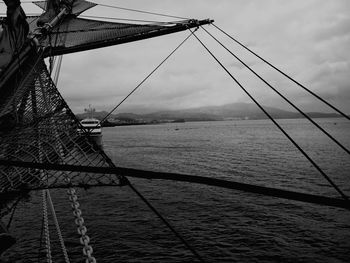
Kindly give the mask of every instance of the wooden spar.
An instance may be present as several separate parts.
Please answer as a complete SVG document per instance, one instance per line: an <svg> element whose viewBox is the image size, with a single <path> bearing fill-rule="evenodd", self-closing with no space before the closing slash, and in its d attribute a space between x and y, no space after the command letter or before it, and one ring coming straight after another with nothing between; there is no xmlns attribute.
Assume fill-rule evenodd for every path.
<svg viewBox="0 0 350 263"><path fill-rule="evenodd" d="M191 19L177 24L173 26L166 27L166 26L154 31L145 33L141 33L136 35L122 37L107 41L103 41L96 43L88 43L84 45L80 45L76 47L60 47L58 46L53 48L47 47L44 54L45 57L50 56L54 56L67 54L71 53L85 51L100 48L131 42L160 36L174 33L184 31L191 28L195 28L203 25L210 24L215 21L210 19L201 20L197 20Z"/></svg>
<svg viewBox="0 0 350 263"><path fill-rule="evenodd" d="M182 174L157 172L134 169L117 167L95 167L71 165L63 165L47 163L37 163L17 161L0 160L0 165L39 169L62 171L72 171L81 172L98 173L122 175L127 177L131 177L149 179L155 179L177 181L195 183L224 188L238 190L246 192L285 199L298 201L341 208L350 210L350 202L346 200L342 199L322 196L297 192L286 190L243 183L214 178Z"/></svg>

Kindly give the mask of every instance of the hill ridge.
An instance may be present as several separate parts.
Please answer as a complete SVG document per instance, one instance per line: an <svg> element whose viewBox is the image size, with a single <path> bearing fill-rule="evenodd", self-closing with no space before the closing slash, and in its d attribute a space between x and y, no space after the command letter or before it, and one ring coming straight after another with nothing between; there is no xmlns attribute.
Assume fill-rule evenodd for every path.
<svg viewBox="0 0 350 263"><path fill-rule="evenodd" d="M110 120L121 119L128 119L148 122L153 121L168 121L181 119L185 121L212 121L219 120L242 119L265 119L269 118L253 103L244 103L240 102L238 103L232 103L219 106L208 106L174 110L163 110L145 114L140 114L132 113L132 111L114 114L112 114ZM263 106L270 115L277 119L281 119L302 118L303 116L297 112L288 111L273 107ZM309 112L308 116L315 118L340 117L335 113ZM107 114L106 110L101 112L94 112L94 118L101 119ZM88 114L84 113L76 115L80 118L86 118Z"/></svg>

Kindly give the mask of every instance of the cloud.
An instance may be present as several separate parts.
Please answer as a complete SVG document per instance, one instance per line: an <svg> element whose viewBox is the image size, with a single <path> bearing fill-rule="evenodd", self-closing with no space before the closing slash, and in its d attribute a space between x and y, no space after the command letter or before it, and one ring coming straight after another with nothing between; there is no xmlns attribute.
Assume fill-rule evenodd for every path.
<svg viewBox="0 0 350 263"><path fill-rule="evenodd" d="M350 0L297 0L291 1L269 0L222 0L218 1L206 0L184 1L158 0L146 1L136 0L120 1L98 1L106 4L194 18L215 18L215 24L314 91L323 96L349 113L350 76L349 72L350 56L348 49L350 45ZM65 56L63 62L59 83L59 89L75 111L80 111L92 103L97 110L108 110L125 96L171 52L189 33L183 32L168 36ZM195 106L216 105L238 101L249 101L247 97L207 53L196 40L192 37L159 69L145 83L126 103L125 108L131 105L135 107L166 107L175 108ZM275 86L306 108L323 109L319 104L302 90L272 70L212 26L205 27L220 40L220 41ZM266 106L285 106L265 85L260 83L230 55L200 29L197 34L241 83ZM93 15L153 20L157 19L168 19L102 7L96 7L86 13Z"/></svg>

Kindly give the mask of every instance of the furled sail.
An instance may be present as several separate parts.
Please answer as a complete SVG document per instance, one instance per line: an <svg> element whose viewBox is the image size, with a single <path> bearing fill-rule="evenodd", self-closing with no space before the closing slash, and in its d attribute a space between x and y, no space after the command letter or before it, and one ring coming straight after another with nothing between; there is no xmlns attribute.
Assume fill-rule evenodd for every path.
<svg viewBox="0 0 350 263"><path fill-rule="evenodd" d="M69 0L64 0L64 4L70 8L70 13L77 16L78 15L87 10L97 5L96 3L88 2L90 1L80 0L73 0L75 1ZM59 8L60 2L61 1L55 0L53 1L40 1L32 2L36 5L42 9L47 12L50 8L51 6L48 5L48 3L52 5L52 7L57 9Z"/></svg>
<svg viewBox="0 0 350 263"><path fill-rule="evenodd" d="M153 37L185 30L192 27L196 27L204 23L208 23L207 19L203 21L188 20L174 24L166 25L152 24L148 25L138 24L118 23L92 20L88 19L74 18L69 18L63 22L59 27L55 28L41 44L48 47L46 55L59 55L110 46L144 39Z"/></svg>

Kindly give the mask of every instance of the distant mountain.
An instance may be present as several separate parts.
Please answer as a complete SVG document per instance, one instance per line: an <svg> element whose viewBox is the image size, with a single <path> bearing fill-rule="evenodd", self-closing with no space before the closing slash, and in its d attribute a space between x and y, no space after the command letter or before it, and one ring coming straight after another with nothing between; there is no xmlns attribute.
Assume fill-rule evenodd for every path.
<svg viewBox="0 0 350 263"><path fill-rule="evenodd" d="M210 121L232 119L267 119L266 115L254 104L248 103L233 103L220 106L210 106L179 110L166 110L145 114L123 113L116 114L111 116L112 118L122 120L130 119L135 120L142 120L147 122L156 121L169 121L181 119L188 121ZM303 116L297 112L291 112L272 107L264 107L267 112L273 117L277 119L283 119L300 118ZM311 113L306 113L311 117L316 118L339 117L339 115L337 114L313 112ZM101 120L108 112L95 112L94 117ZM78 118L85 118L88 114L78 114Z"/></svg>
<svg viewBox="0 0 350 263"><path fill-rule="evenodd" d="M142 115L143 118L147 120L170 120L183 119L186 121L209 121L222 120L222 117L218 115L199 111L185 110L174 110L172 111L164 111L158 112Z"/></svg>
<svg viewBox="0 0 350 263"><path fill-rule="evenodd" d="M267 117L255 104L249 103L233 103L220 106L211 106L180 110L164 111L155 112L150 114L139 115L139 118L143 118L149 120L162 120L185 119L185 121L208 120L242 119L266 119ZM282 119L301 118L302 116L300 113L287 111L272 107L268 107L264 106L267 112L273 117L277 119ZM334 114L313 112L311 113L306 113L311 117L316 118L339 117L339 114Z"/></svg>
<svg viewBox="0 0 350 263"><path fill-rule="evenodd" d="M265 114L254 104L248 103L231 103L233 104L228 104L220 106L213 106L203 107L192 109L187 111L197 112L198 113L214 115L223 119L238 118L259 119L263 119L267 118ZM268 107L264 107L273 117L278 118L295 118L298 114L291 112L286 111L276 108Z"/></svg>

